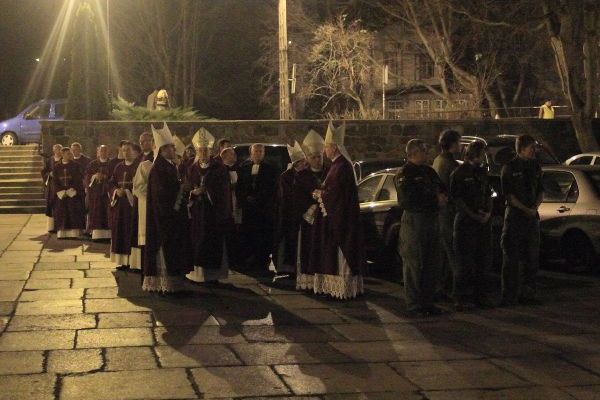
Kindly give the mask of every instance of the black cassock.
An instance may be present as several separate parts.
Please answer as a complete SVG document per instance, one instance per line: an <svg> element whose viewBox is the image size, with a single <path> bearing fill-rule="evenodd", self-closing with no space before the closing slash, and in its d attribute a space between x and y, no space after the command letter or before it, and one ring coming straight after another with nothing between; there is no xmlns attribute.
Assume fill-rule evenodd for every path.
<svg viewBox="0 0 600 400"><path fill-rule="evenodd" d="M158 155L150 171L148 183L146 227L146 244L144 250L143 273L143 289L150 291L172 292L178 290L184 275L193 270L189 250L189 225L187 211L181 188L181 183L176 165L162 157Z"/></svg>
<svg viewBox="0 0 600 400"><path fill-rule="evenodd" d="M110 239L109 214L110 205L109 192L109 160L102 162L99 158L88 164L85 174L84 182L87 192L88 211L87 224L87 231L92 234L92 239Z"/></svg>
<svg viewBox="0 0 600 400"><path fill-rule="evenodd" d="M124 161L116 166L113 172L109 183L110 187L111 211L111 261L113 261L118 265L129 265L129 258L131 251L132 223L133 217L133 180L138 166L137 161L127 165ZM119 198L116 193L117 189L123 189L125 193Z"/></svg>
<svg viewBox="0 0 600 400"><path fill-rule="evenodd" d="M272 250L275 213L275 204L279 171L268 163L259 163L258 173L252 174L256 167L250 160L240 166L238 173L237 200L242 212L242 221L240 242L247 267L263 269L269 265L269 256Z"/></svg>
<svg viewBox="0 0 600 400"><path fill-rule="evenodd" d="M294 204L295 199L293 191L294 185L294 181L298 173L295 168L289 168L280 175L278 184L277 199L277 216L273 254L273 261L278 273L295 273L297 249L298 233L301 215L297 214Z"/></svg>
<svg viewBox="0 0 600 400"><path fill-rule="evenodd" d="M222 164L211 160L205 169L196 162L190 167L188 177L191 189L204 188L205 193L195 195L190 192L188 205L191 218L190 234L193 239L191 245L194 271L188 275L189 279L199 282L210 281L226 278L228 274L228 260L226 248L226 239L233 227L233 221L230 197L230 179L228 169Z"/></svg>
<svg viewBox="0 0 600 400"><path fill-rule="evenodd" d="M54 155L52 155L44 160L44 167L41 172L43 183L44 181L44 191L46 203L45 215L49 218L48 225L48 231L55 231L54 226L52 210L55 199L54 187L53 182L53 169L56 163L59 163L61 159L55 160Z"/></svg>
<svg viewBox="0 0 600 400"><path fill-rule="evenodd" d="M63 238L74 238L80 236L85 228L84 191L83 184L83 175L80 166L71 161L66 164L62 163L56 163L53 169L53 190L54 194L53 213L55 228L58 232L56 237Z"/></svg>

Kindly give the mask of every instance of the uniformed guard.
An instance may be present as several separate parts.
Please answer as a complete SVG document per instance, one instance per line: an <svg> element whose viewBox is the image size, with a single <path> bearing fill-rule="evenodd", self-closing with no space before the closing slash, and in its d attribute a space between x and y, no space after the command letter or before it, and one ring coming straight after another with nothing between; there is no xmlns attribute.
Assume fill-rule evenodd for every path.
<svg viewBox="0 0 600 400"><path fill-rule="evenodd" d="M401 224L399 245L403 263L405 298L408 314L413 317L443 314L443 310L434 305L434 300L437 277L436 273L438 260L439 233L438 212L439 208L447 203L447 196L443 191L443 185L435 171L430 167L426 165L427 151L425 143L419 139L413 139L408 142L406 149L408 161L400 170L395 178L395 184L397 189L399 206L403 209Z"/></svg>
<svg viewBox="0 0 600 400"><path fill-rule="evenodd" d="M506 201L506 208L501 243L503 254L502 279L502 306L511 306L519 302L523 304L540 304L535 296L536 288L536 277L539 265L540 230L538 209L543 199L542 174L541 168L536 159L536 142L534 138L528 135L522 135L517 138L516 147L517 156L503 167L501 175L502 188ZM522 262L523 268L521 273L519 266Z"/></svg>
<svg viewBox="0 0 600 400"><path fill-rule="evenodd" d="M453 294L456 312L475 307L488 308L492 306L487 297L487 275L491 262L491 214L492 206L491 189L487 169L481 165L485 155L485 144L479 140L470 144L466 150L464 163L452 173L450 181L450 194L457 211L454 224L454 253L456 257L456 267Z"/></svg>
<svg viewBox="0 0 600 400"><path fill-rule="evenodd" d="M448 204L444 206L440 207L439 213L440 235L440 246L441 254L438 272L438 280L436 290L439 297L451 298L457 266L454 252L453 239L453 228L456 211L455 206L450 195ZM448 193L450 185L450 177L452 173L459 165L455 158L454 154L458 153L460 149L460 140L461 136L457 131L451 130L444 130L439 137L439 144L441 152L434 160L433 167L444 186L444 190Z"/></svg>

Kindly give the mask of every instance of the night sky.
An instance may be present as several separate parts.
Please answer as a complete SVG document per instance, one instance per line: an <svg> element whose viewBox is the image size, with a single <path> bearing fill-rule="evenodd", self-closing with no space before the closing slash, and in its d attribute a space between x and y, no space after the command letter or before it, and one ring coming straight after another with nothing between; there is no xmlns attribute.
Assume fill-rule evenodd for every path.
<svg viewBox="0 0 600 400"><path fill-rule="evenodd" d="M0 0L0 51L2 58L0 65L0 118L4 119L15 115L19 111L19 104L23 101L28 83L37 65L35 59L40 56L46 43L47 38L51 31L58 13L64 0ZM39 93L32 93L31 98L38 98ZM52 93L56 95L64 95L64 93Z"/></svg>

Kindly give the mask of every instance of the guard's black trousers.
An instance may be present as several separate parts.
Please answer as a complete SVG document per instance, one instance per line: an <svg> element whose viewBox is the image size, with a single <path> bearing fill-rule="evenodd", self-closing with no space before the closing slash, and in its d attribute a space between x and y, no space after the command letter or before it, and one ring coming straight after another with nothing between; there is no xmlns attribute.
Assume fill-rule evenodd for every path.
<svg viewBox="0 0 600 400"><path fill-rule="evenodd" d="M504 302L513 303L534 298L536 289L536 277L539 267L540 233L539 218L527 218L519 211L508 207L505 213L504 224L501 241L503 255L502 278L502 294Z"/></svg>
<svg viewBox="0 0 600 400"><path fill-rule="evenodd" d="M476 303L483 301L487 298L488 291L487 276L492 261L491 224L490 220L485 225L478 222L459 212L455 217L454 228L454 251L456 259L456 266L454 278L454 287L453 296L456 302L472 301Z"/></svg>

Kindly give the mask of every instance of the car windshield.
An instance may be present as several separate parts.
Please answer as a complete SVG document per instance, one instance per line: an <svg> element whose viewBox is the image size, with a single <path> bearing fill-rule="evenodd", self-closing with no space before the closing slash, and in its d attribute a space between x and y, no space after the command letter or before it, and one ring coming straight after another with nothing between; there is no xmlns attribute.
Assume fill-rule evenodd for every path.
<svg viewBox="0 0 600 400"><path fill-rule="evenodd" d="M490 159L492 163L500 166L505 164L515 157L516 153L512 146L504 145L506 146L488 146L488 152ZM546 149L539 145L536 152L536 157L538 162L542 165L554 165L558 162L550 155Z"/></svg>
<svg viewBox="0 0 600 400"><path fill-rule="evenodd" d="M383 169L399 167L405 164L405 161L401 159L397 160L390 160L372 161L364 162L361 166L362 177L365 177L371 174L371 173L379 171Z"/></svg>

